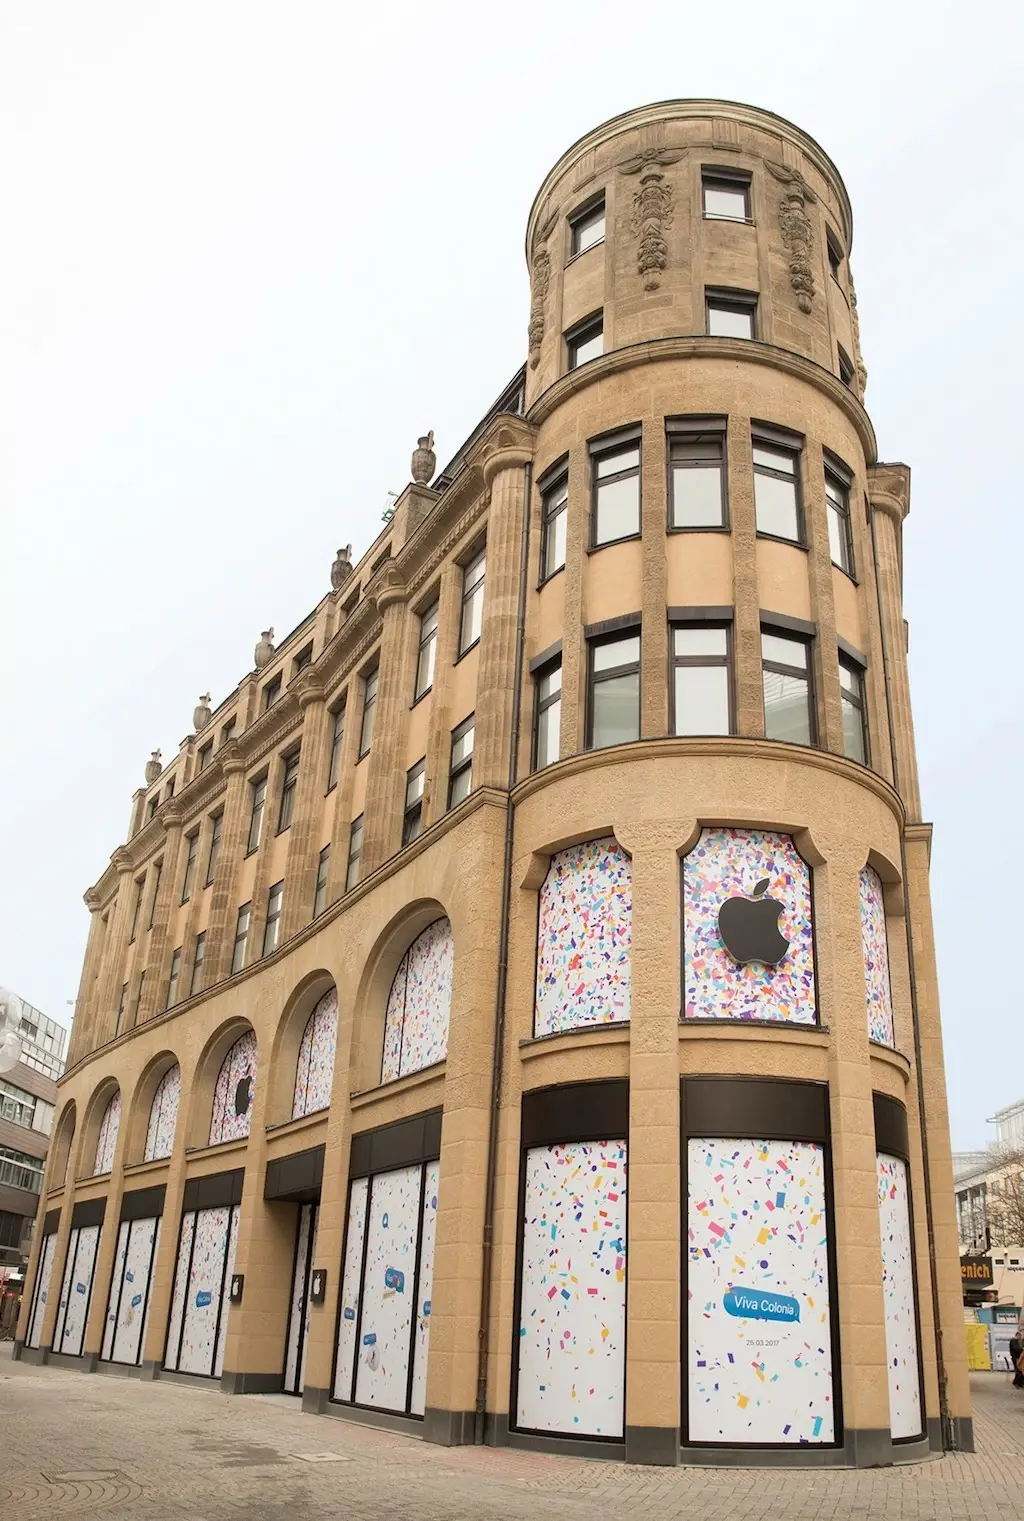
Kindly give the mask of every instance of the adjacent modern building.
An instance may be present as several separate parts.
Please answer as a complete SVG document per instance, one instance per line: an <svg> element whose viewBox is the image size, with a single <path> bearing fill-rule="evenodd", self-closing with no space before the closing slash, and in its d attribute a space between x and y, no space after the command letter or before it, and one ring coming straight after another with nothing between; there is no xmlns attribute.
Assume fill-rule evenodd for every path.
<svg viewBox="0 0 1024 1521"><path fill-rule="evenodd" d="M1024 1303L1024 1099L996 1112L991 1121L997 1127L994 1141L987 1151L959 1153L953 1155L958 1233L962 1260L964 1306L995 1305L1021 1307Z"/></svg>
<svg viewBox="0 0 1024 1521"><path fill-rule="evenodd" d="M490 1442L648 1463L871 1465L971 1447L971 1421L928 877L930 837L918 794L901 585L910 470L877 459L850 264L852 210L839 172L812 138L769 112L690 99L641 108L597 127L565 152L540 187L526 226L530 297L524 366L440 474L426 433L386 528L357 563L340 550L324 597L287 639L261 636L252 668L216 707L203 697L177 756L150 760L125 839L86 896L91 931L19 1339L21 1356L301 1396L304 1409L400 1427L436 1443Z"/></svg>

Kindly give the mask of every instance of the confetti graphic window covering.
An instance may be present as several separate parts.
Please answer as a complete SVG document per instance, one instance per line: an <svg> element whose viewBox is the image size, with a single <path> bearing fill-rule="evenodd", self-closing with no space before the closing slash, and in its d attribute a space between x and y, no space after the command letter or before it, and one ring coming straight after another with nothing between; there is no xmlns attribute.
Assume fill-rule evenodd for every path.
<svg viewBox="0 0 1024 1521"><path fill-rule="evenodd" d="M151 1105L144 1158L147 1161L169 1157L172 1153L181 1089L181 1074L179 1064L174 1064L164 1075L158 1085Z"/></svg>
<svg viewBox="0 0 1024 1521"><path fill-rule="evenodd" d="M431 1162L425 1168L422 1207L420 1259L417 1300L414 1312L415 1321L413 1358L414 1362L410 1409L411 1414L423 1416L425 1407L426 1379L432 1305L432 1291L438 1200L439 1162Z"/></svg>
<svg viewBox="0 0 1024 1521"><path fill-rule="evenodd" d="M222 1370L229 1306L228 1298L238 1231L239 1207L225 1205L189 1212L183 1218L164 1366L172 1370L216 1377Z"/></svg>
<svg viewBox="0 0 1024 1521"><path fill-rule="evenodd" d="M688 1440L692 1443L762 1446L833 1443L837 1437L834 1414L825 1155L818 1143L693 1138L687 1142L688 1192L687 1239Z"/></svg>
<svg viewBox="0 0 1024 1521"><path fill-rule="evenodd" d="M624 1424L626 1253L626 1143L622 1139L535 1147L527 1152L523 1226L522 1282L519 1324L516 1423L522 1429L582 1436L622 1438Z"/></svg>
<svg viewBox="0 0 1024 1521"><path fill-rule="evenodd" d="M136 1365L141 1361L146 1323L148 1319L149 1294L160 1226L158 1217L120 1221L114 1269L111 1284L100 1360Z"/></svg>
<svg viewBox="0 0 1024 1521"><path fill-rule="evenodd" d="M65 1269L53 1348L57 1352L72 1356L81 1355L86 1323L92 1290L101 1229L98 1224L73 1228L69 1238Z"/></svg>
<svg viewBox="0 0 1024 1521"><path fill-rule="evenodd" d="M859 895L864 958L868 1034L871 1041L890 1047L895 1047L894 1025L882 880L872 867L864 866L859 875Z"/></svg>
<svg viewBox="0 0 1024 1521"><path fill-rule="evenodd" d="M385 1083L438 1063L446 1058L453 981L454 945L450 921L445 916L434 922L415 939L402 959L391 988L386 1011L381 1082Z"/></svg>
<svg viewBox="0 0 1024 1521"><path fill-rule="evenodd" d="M613 837L607 837L569 847L554 854L539 895L538 942L534 1034L539 1036L589 1025L626 1021L630 1019L632 870L631 861Z"/></svg>
<svg viewBox="0 0 1024 1521"><path fill-rule="evenodd" d="M365 1177L354 1180L351 1185L341 1295L341 1309L339 1321L335 1379L332 1396L336 1400L350 1401L355 1363L356 1333L359 1315L362 1262L369 1180Z"/></svg>
<svg viewBox="0 0 1024 1521"><path fill-rule="evenodd" d="M800 856L790 835L753 829L705 828L683 863L683 999L686 1018L742 1020L751 1019L813 1025L817 1019L810 867ZM718 929L719 910L728 897L752 898L753 890L765 877L770 881L765 896L783 904L777 927L790 946L777 964L737 963L725 948Z"/></svg>
<svg viewBox="0 0 1024 1521"><path fill-rule="evenodd" d="M107 1173L112 1170L121 1114L121 1094L119 1089L113 1094L106 1107L100 1125L93 1171L93 1175Z"/></svg>
<svg viewBox="0 0 1024 1521"><path fill-rule="evenodd" d="M245 1138L249 1135L251 1113L256 1081L258 1054L255 1033L250 1029L230 1048L223 1061L215 1088L209 1143L213 1144Z"/></svg>
<svg viewBox="0 0 1024 1521"><path fill-rule="evenodd" d="M923 1427L920 1388L908 1173L905 1161L883 1153L877 1153L879 1218L882 1253L882 1284L884 1301L891 1438L897 1440L921 1436Z"/></svg>
<svg viewBox="0 0 1024 1521"><path fill-rule="evenodd" d="M297 1241L290 1302L284 1385L284 1393L300 1394L303 1386L310 1314L309 1293L309 1280L316 1245L317 1205L303 1203L300 1207L297 1228Z"/></svg>
<svg viewBox="0 0 1024 1521"><path fill-rule="evenodd" d="M57 1238L55 1231L44 1236L40 1257L35 1290L35 1297L31 1314L27 1339L27 1345L32 1348L38 1348L41 1344L42 1328L52 1272Z"/></svg>
<svg viewBox="0 0 1024 1521"><path fill-rule="evenodd" d="M292 1119L330 1107L336 1045L338 1014L337 988L332 987L318 1002L311 1013L303 1034L297 1063L293 1102Z"/></svg>

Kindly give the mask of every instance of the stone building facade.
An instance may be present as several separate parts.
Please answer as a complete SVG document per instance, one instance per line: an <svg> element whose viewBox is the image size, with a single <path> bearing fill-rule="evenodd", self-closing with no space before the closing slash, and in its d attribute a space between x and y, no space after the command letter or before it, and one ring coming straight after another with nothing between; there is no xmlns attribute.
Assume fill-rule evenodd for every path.
<svg viewBox="0 0 1024 1521"><path fill-rule="evenodd" d="M714 101L675 101L636 110L596 128L562 155L537 194L526 230L531 292L525 365L449 467L437 476L428 436L386 529L356 565L340 551L328 595L284 642L261 638L254 668L162 768L155 756L124 842L86 898L92 923L21 1336L23 1355L125 1364L147 1377L208 1377L228 1391L301 1390L306 1409L403 1425L438 1443L486 1440L646 1462L876 1464L972 1443L928 877L930 829L920 814L900 584L909 469L877 460L850 268L852 211L839 173L812 138L768 112Z"/></svg>

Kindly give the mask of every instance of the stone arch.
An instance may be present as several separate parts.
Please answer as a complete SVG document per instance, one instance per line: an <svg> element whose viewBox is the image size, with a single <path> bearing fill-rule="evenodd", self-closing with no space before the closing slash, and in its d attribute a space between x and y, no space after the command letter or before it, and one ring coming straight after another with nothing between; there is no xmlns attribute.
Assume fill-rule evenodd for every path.
<svg viewBox="0 0 1024 1521"><path fill-rule="evenodd" d="M101 1081L94 1090L86 1108L77 1156L78 1175L85 1178L95 1176L101 1170L110 1171L120 1125L121 1093L116 1079L110 1077ZM110 1163L105 1169L99 1169L101 1143L109 1151ZM113 1144L109 1144L111 1129L113 1129Z"/></svg>
<svg viewBox="0 0 1024 1521"><path fill-rule="evenodd" d="M72 1098L64 1105L54 1126L53 1139L50 1146L50 1157L48 1187L53 1190L62 1187L66 1181L71 1150L75 1135L77 1118L76 1102Z"/></svg>
<svg viewBox="0 0 1024 1521"><path fill-rule="evenodd" d="M125 1150L126 1165L152 1159L146 1155L146 1142L155 1095L164 1079L173 1068L180 1068L177 1056L169 1049L160 1052L147 1063L136 1083L125 1119L127 1126Z"/></svg>
<svg viewBox="0 0 1024 1521"><path fill-rule="evenodd" d="M241 1016L226 1021L210 1036L196 1065L192 1081L188 1109L185 1141L186 1147L201 1148L210 1144L211 1120L216 1088L225 1058L239 1040L248 1033L255 1041L255 1033L250 1022Z"/></svg>
<svg viewBox="0 0 1024 1521"><path fill-rule="evenodd" d="M283 1123L294 1117L297 1068L308 1023L321 1002L333 993L335 1002L335 1032L337 1027L337 990L332 973L320 967L303 978L293 990L285 1005L275 1033L267 1077L268 1087L266 1117L269 1124ZM334 1054L327 1078L327 1086L329 1094Z"/></svg>
<svg viewBox="0 0 1024 1521"><path fill-rule="evenodd" d="M364 965L357 997L353 1042L352 1084L355 1091L362 1091L378 1086L382 1080L382 1059L387 1011L395 979L412 944L431 926L441 920L447 920L452 935L450 915L438 899L428 898L409 904L381 932Z"/></svg>

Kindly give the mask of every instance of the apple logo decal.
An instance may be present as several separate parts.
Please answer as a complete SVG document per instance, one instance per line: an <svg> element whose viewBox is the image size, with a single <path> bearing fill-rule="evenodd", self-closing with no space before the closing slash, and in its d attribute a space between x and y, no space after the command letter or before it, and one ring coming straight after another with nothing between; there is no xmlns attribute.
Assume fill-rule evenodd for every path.
<svg viewBox="0 0 1024 1521"><path fill-rule="evenodd" d="M240 1117L246 1114L250 1106L252 1094L252 1076L246 1076L239 1080L235 1090L234 1101L235 1114Z"/></svg>
<svg viewBox="0 0 1024 1521"><path fill-rule="evenodd" d="M778 920L784 906L780 901L765 896L770 883L769 877L757 883L750 897L735 896L725 900L719 909L718 928L722 943L734 960L742 964L756 961L775 966L785 955L791 944L778 929Z"/></svg>

